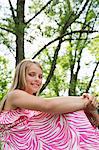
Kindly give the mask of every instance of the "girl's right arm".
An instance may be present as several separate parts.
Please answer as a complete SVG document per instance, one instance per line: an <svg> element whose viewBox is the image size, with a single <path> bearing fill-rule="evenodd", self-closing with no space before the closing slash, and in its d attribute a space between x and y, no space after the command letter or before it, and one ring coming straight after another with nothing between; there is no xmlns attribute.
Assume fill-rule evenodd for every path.
<svg viewBox="0 0 99 150"><path fill-rule="evenodd" d="M42 98L38 96L34 96L29 94L28 93L21 90L16 90L14 91L10 93L9 93L7 101L9 105L10 106L12 107L7 109L12 109L12 108L14 109L18 107L20 108L24 108L32 110L40 111L50 113L56 113L60 114L63 113L67 113L76 111L80 110L85 109L90 102L87 98L83 99L81 97L77 96L78 97L74 96L59 97L47 98Z"/></svg>

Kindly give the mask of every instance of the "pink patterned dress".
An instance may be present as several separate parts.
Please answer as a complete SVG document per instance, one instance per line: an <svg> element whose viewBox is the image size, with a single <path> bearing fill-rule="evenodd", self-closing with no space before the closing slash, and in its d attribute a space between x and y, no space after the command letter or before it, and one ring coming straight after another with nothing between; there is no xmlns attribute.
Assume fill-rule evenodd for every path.
<svg viewBox="0 0 99 150"><path fill-rule="evenodd" d="M41 112L28 110L26 109L17 109L15 110L5 111L0 114L0 140L2 143L2 149L5 150L99 150L99 130L94 128L90 123L87 118L84 112L83 111L79 111L72 113L58 115L60 114L49 114Z"/></svg>

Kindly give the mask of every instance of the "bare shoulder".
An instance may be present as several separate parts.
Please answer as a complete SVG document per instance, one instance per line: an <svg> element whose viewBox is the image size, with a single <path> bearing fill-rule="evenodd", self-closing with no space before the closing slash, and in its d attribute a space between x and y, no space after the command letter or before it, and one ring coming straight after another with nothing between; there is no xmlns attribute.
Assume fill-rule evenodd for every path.
<svg viewBox="0 0 99 150"><path fill-rule="evenodd" d="M8 97L12 98L19 97L25 94L25 95L29 94L27 93L26 92L22 90L17 89L12 91L8 94Z"/></svg>
<svg viewBox="0 0 99 150"><path fill-rule="evenodd" d="M24 91L22 90L16 89L10 92L9 93L7 98L8 104L9 104L11 108L17 108L18 107L27 108L27 103L30 102L26 100L28 99L29 100L32 95L31 95Z"/></svg>
<svg viewBox="0 0 99 150"><path fill-rule="evenodd" d="M28 93L27 93L24 91L17 89L15 90L14 90L10 92L9 93L7 98L10 103L11 103L16 100L18 101L19 100L22 98L27 97Z"/></svg>
<svg viewBox="0 0 99 150"><path fill-rule="evenodd" d="M10 92L7 94L6 102L4 106L4 110L8 110L17 108L17 107L13 105L14 101L16 101L17 99L17 101L21 99L19 98L23 96L21 95L25 95L23 94L27 93L21 90L14 90Z"/></svg>
<svg viewBox="0 0 99 150"><path fill-rule="evenodd" d="M9 108L23 108L33 110L40 111L49 112L49 105L48 105L49 103L44 99L38 96L33 96L33 95L21 90L15 90L9 93L9 99L10 105L11 107Z"/></svg>

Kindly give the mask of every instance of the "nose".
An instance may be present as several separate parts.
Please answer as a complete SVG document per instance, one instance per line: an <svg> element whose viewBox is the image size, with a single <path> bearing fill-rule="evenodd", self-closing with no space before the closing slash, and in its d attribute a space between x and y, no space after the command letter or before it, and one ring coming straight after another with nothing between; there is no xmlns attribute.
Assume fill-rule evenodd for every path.
<svg viewBox="0 0 99 150"><path fill-rule="evenodd" d="M37 74L35 77L35 80L39 80L39 76Z"/></svg>

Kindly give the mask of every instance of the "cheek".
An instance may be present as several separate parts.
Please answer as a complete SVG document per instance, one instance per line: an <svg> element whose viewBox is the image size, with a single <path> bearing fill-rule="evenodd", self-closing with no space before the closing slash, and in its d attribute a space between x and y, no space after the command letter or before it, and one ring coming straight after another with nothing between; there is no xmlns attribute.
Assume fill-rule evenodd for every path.
<svg viewBox="0 0 99 150"><path fill-rule="evenodd" d="M43 87L42 86L42 80L40 80L39 83L39 88Z"/></svg>
<svg viewBox="0 0 99 150"><path fill-rule="evenodd" d="M27 84L28 83L32 81L34 79L28 76L26 79Z"/></svg>
<svg viewBox="0 0 99 150"><path fill-rule="evenodd" d="M42 84L42 78L40 81L40 84Z"/></svg>

